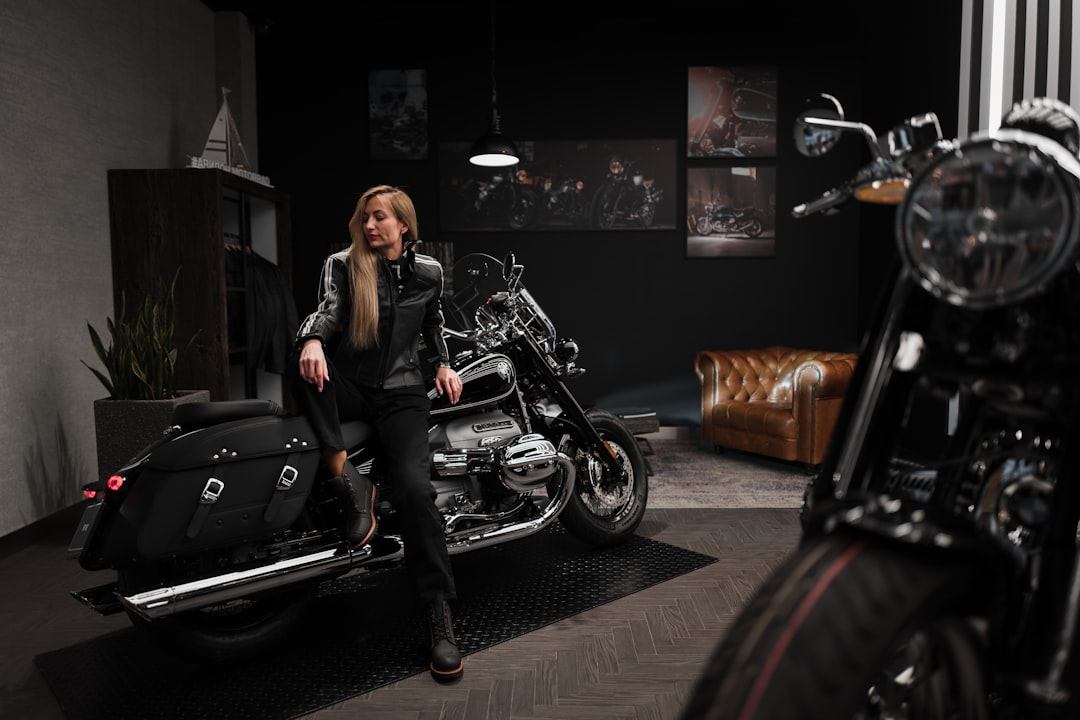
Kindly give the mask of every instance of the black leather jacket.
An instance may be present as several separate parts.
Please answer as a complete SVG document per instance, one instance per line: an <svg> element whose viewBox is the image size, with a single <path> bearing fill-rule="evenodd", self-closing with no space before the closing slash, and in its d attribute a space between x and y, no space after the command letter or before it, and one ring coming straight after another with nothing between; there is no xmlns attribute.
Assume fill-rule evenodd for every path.
<svg viewBox="0 0 1080 720"><path fill-rule="evenodd" d="M373 348L360 350L342 339L334 353L333 360L336 371L348 377L359 387L396 388L424 384L424 367L419 356L419 341L422 336L432 359L441 364L449 365L449 355L445 339L442 334L444 322L441 304L443 285L443 268L435 258L407 250L403 257L405 262L404 281L400 286L388 261L380 258L378 280L379 318L379 345ZM297 346L309 339L319 337L325 346L342 330L348 327L351 310L352 285L347 263L348 249L330 255L324 262L320 282L318 307L301 324L297 334Z"/></svg>

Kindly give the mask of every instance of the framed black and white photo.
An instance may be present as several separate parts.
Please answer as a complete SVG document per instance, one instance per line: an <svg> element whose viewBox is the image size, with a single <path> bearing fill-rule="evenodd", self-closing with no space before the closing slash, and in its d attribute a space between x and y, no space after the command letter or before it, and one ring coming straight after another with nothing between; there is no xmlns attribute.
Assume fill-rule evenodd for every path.
<svg viewBox="0 0 1080 720"><path fill-rule="evenodd" d="M423 160L428 158L428 115L426 73L424 69L398 69L394 70L376 70L369 73L368 83L369 95L370 151L372 160Z"/></svg>

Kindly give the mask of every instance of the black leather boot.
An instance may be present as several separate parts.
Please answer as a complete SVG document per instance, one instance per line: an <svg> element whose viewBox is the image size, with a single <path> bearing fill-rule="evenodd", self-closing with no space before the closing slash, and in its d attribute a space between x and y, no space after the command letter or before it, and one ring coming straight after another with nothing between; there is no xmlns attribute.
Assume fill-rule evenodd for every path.
<svg viewBox="0 0 1080 720"><path fill-rule="evenodd" d="M333 490L341 496L344 502L344 521L343 530L350 545L355 548L362 546L368 542L376 530L376 519L374 508L376 489L374 485L367 477L360 474L350 462L346 462L344 475L331 478L328 482Z"/></svg>
<svg viewBox="0 0 1080 720"><path fill-rule="evenodd" d="M463 675L463 665L461 655L457 647L452 624L452 619L448 603L444 600L431 603L428 607L428 617L431 640L431 648L430 671L433 678L441 682L456 680Z"/></svg>

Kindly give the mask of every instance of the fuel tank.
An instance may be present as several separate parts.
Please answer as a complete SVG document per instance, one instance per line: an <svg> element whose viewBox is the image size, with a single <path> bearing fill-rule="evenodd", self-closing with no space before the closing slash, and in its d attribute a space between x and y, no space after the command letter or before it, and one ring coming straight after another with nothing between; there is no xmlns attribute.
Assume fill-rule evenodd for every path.
<svg viewBox="0 0 1080 720"><path fill-rule="evenodd" d="M494 403L508 396L515 388L516 374L513 362L505 354L493 353L477 357L470 353L461 355L455 361L454 366L463 383L462 393L458 403L451 405L448 400L438 395L434 389L429 391L429 396L432 400L431 416L433 420L443 420L451 414L458 414Z"/></svg>

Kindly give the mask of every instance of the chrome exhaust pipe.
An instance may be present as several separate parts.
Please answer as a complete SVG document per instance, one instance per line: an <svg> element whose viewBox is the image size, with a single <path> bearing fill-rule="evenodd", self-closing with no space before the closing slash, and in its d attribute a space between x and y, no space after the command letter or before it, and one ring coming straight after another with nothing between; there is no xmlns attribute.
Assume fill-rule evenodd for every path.
<svg viewBox="0 0 1080 720"><path fill-rule="evenodd" d="M575 472L573 462L564 453L558 453L556 459L560 466L565 472L565 479L559 493L551 499L538 517L522 522L468 530L447 534L448 553L452 555L475 549L513 540L534 534L550 525L560 514L572 496L575 486Z"/></svg>
<svg viewBox="0 0 1080 720"><path fill-rule="evenodd" d="M154 589L118 598L123 605L144 619L151 620L186 611L238 599L256 593L277 589L307 580L327 579L343 573L372 553L369 545L364 550L354 551L344 542L311 553L283 559L261 566L196 580L168 587Z"/></svg>

